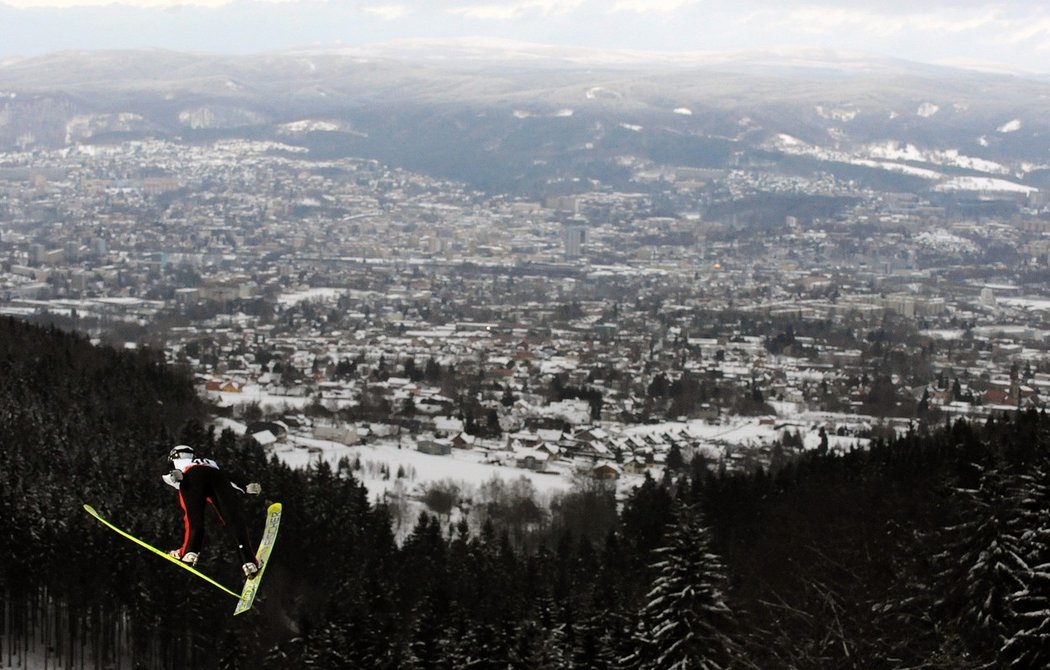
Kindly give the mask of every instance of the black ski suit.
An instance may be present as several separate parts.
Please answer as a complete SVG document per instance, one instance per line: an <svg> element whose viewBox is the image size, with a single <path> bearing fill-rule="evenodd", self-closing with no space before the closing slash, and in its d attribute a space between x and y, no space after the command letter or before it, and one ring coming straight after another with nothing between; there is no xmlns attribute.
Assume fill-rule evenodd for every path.
<svg viewBox="0 0 1050 670"><path fill-rule="evenodd" d="M206 503L211 503L216 511L220 521L234 536L242 563L256 562L247 531L237 491L244 493L246 485L240 478L236 478L221 470L214 460L202 458L184 459L180 458L170 462L172 473L163 476L163 480L179 490L179 502L184 514L184 535L180 556L190 552L200 552L204 539L204 512ZM173 475L175 471L182 472L181 480L177 480Z"/></svg>

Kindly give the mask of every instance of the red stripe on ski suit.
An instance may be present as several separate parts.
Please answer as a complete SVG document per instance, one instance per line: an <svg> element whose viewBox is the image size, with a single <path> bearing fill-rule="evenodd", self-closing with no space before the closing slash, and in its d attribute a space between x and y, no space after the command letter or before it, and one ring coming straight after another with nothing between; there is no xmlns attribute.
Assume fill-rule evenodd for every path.
<svg viewBox="0 0 1050 670"><path fill-rule="evenodd" d="M180 506L183 512L184 532L184 539L180 551L180 557L183 556L188 548L188 544L191 528L187 510L181 490L179 490L179 500ZM221 525L226 526L226 521L210 497L207 497L207 501L215 512Z"/></svg>
<svg viewBox="0 0 1050 670"><path fill-rule="evenodd" d="M178 490L179 496L179 500L180 506L183 512L184 532L184 538L183 543L180 549L180 558L187 552L191 529L188 513L183 496L181 488ZM191 465L183 470L183 474L198 466L196 465ZM220 522L225 526L225 521L219 513ZM218 515L218 509L212 504L213 509L215 509ZM207 502L212 503L211 499L208 497Z"/></svg>
<svg viewBox="0 0 1050 670"><path fill-rule="evenodd" d="M183 512L184 530L184 538L182 546L179 551L180 557L184 555L187 549L190 535L190 524L188 516L188 512L183 497L181 489L179 491L179 500L180 506Z"/></svg>

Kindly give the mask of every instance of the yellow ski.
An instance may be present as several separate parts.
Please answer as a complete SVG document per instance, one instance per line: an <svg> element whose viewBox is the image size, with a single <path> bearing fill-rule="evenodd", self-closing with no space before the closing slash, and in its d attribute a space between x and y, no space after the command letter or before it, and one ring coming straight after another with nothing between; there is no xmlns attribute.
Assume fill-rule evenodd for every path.
<svg viewBox="0 0 1050 670"><path fill-rule="evenodd" d="M173 563L192 573L226 593L236 598L241 598L240 594L233 591L187 564L173 557L168 553L154 547L119 528L105 519L90 505L84 503L83 507L88 513L107 527L144 548Z"/></svg>
<svg viewBox="0 0 1050 670"><path fill-rule="evenodd" d="M275 542L280 522L282 507L281 503L274 503L269 506L262 538L260 542L256 557L260 564L259 572L255 577L246 580L239 602L233 614L238 615L249 610L252 606L260 583L269 561L269 557Z"/></svg>

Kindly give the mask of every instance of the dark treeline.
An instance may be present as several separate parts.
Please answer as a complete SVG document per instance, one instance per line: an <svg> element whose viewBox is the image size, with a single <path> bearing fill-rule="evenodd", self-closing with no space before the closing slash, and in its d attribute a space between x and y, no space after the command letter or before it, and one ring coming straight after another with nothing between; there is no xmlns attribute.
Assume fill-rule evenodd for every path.
<svg viewBox="0 0 1050 670"><path fill-rule="evenodd" d="M349 464L292 470L265 455L256 443L203 428L203 412L185 372L164 365L149 351L118 351L92 346L80 336L0 318L0 666L20 666L26 657L43 658L55 668L954 668L1050 666L1050 419L1038 412L922 430L848 454L777 458L771 469L741 474L714 473L699 460L659 480L648 479L618 507L608 487L592 486L561 499L525 541L492 517L479 530L425 513L403 543L395 542L388 510L371 503ZM183 441L262 482L265 495L244 501L257 534L269 499L286 505L281 534L257 607L244 617L232 618L233 599L108 532L79 509L88 501L114 522L166 549L181 537L180 516L171 491L160 480L168 447ZM201 568L231 586L239 583L231 543L214 523Z"/></svg>

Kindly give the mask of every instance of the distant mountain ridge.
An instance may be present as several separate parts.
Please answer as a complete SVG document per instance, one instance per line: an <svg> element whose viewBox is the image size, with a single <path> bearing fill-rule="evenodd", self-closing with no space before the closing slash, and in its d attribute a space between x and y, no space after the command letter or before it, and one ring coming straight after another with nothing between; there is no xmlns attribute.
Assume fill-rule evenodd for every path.
<svg viewBox="0 0 1050 670"><path fill-rule="evenodd" d="M408 41L365 48L310 50L243 56L213 56L162 51L65 52L0 64L0 149L15 150L150 137L187 141L224 136L268 138L308 148L317 156L362 155L492 189L518 190L573 176L615 182L629 179L628 163L719 168L757 156L763 161L801 158L822 170L844 165L861 174L906 175L915 188L940 187L953 176L986 177L1009 183L1006 191L1050 187L1050 82L1032 77L935 66L853 53L810 51L669 54L560 48L499 41L462 40L453 42Z"/></svg>

